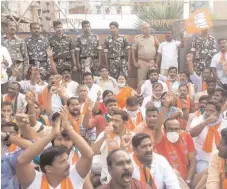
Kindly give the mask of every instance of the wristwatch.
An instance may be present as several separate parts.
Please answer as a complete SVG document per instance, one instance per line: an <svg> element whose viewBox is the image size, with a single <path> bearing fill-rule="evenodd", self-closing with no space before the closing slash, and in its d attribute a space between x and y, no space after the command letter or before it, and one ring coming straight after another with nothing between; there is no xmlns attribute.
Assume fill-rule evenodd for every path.
<svg viewBox="0 0 227 189"><path fill-rule="evenodd" d="M7 132L6 135L5 140L4 138L4 142L7 142L8 141L11 134L12 133Z"/></svg>

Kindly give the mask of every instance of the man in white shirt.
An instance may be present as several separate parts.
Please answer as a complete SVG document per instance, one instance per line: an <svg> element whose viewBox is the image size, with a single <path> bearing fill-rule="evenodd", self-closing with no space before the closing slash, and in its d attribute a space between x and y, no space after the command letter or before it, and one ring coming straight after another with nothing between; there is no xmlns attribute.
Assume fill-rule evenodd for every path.
<svg viewBox="0 0 227 189"><path fill-rule="evenodd" d="M206 105L204 114L194 119L191 124L190 129L190 133L194 140L195 147L197 151L196 161L197 161L196 167L196 171L197 173L201 173L203 171L208 168L211 157L211 153L215 151L220 141L219 142L220 137L220 133L222 129L227 127L227 121L222 118L221 108L220 104L217 103L212 101L208 101Z"/></svg>
<svg viewBox="0 0 227 189"><path fill-rule="evenodd" d="M77 87L78 89L79 84L71 79L72 75L72 72L68 69L63 70L61 73L62 77L63 81L62 79L62 84L65 86L67 93L69 97L76 96L77 92Z"/></svg>
<svg viewBox="0 0 227 189"><path fill-rule="evenodd" d="M137 89L137 93L143 96L143 98L148 97L146 96L151 96L152 94L152 84L158 82L162 84L163 86L163 91L166 92L168 91L168 87L167 87L166 83L163 82L157 79L159 79L159 70L155 68L153 68L149 70L148 75L149 79L145 81L142 85L140 83Z"/></svg>
<svg viewBox="0 0 227 189"><path fill-rule="evenodd" d="M7 68L11 67L12 63L12 61L9 53L7 49L3 46L1 46L1 54L0 58L1 66L1 94L5 94L6 93L7 83L8 79Z"/></svg>
<svg viewBox="0 0 227 189"><path fill-rule="evenodd" d="M31 189L50 188L61 189L64 184L70 188L78 189L82 189L84 179L90 171L93 155L93 153L91 149L81 136L76 133L70 126L68 122L67 111L65 107L63 112L61 109L61 116L56 118L53 124L52 132L29 147L17 160L17 165L16 169L17 175L19 182L23 188ZM60 134L61 127L66 130L68 134L73 140L81 154L81 157L76 164L76 165L70 168L70 165L68 161L68 150L63 147L49 147L43 151L47 144L48 144L56 137ZM40 160L40 167L43 173L37 172L31 163L34 157L41 153Z"/></svg>
<svg viewBox="0 0 227 189"><path fill-rule="evenodd" d="M169 67L173 66L178 68L178 49L184 47L184 37L183 32L181 32L180 37L181 38L180 41L177 41L173 40L173 30L167 30L165 34L166 40L160 44L158 51L158 54L156 62L157 65L160 65L161 62L161 74L167 76Z"/></svg>
<svg viewBox="0 0 227 189"><path fill-rule="evenodd" d="M227 39L225 38L221 38L223 39L219 39L218 41L220 52L213 56L210 67L212 68L212 72L214 76L217 80L217 84L221 87L223 87L223 84L227 84Z"/></svg>
<svg viewBox="0 0 227 189"><path fill-rule="evenodd" d="M116 93L117 87L117 83L116 79L112 78L114 77L109 76L109 73L107 68L105 67L101 67L100 70L100 78L99 76L96 80L96 84L103 90L101 91L110 90L114 93L115 95Z"/></svg>
<svg viewBox="0 0 227 189"><path fill-rule="evenodd" d="M153 144L154 144L150 136L150 135L143 133L137 133L132 139L132 143L134 152L131 154L131 158L134 166L133 178L137 179L150 185L155 183L156 188L159 189L180 189L180 186L177 178L172 168L168 162L164 157L153 152ZM144 176L140 174L144 172L140 170L143 169L148 170L152 180L143 181ZM144 175L145 177L149 178L149 176L148 175ZM152 186L153 189L153 185Z"/></svg>
<svg viewBox="0 0 227 189"><path fill-rule="evenodd" d="M88 95L89 99L90 99L94 102L96 102L97 98L98 91L99 92L103 93L102 92L102 89L96 84L94 83L94 79L92 73L88 72L85 72L83 76L84 82L84 83L87 87L88 89Z"/></svg>

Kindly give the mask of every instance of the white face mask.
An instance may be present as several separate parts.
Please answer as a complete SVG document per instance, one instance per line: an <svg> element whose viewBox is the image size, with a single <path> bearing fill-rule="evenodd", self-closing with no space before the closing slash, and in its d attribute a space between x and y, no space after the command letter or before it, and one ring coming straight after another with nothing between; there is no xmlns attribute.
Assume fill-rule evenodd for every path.
<svg viewBox="0 0 227 189"><path fill-rule="evenodd" d="M167 134L166 132L167 139L172 143L176 143L179 139L179 133L175 132L168 132Z"/></svg>
<svg viewBox="0 0 227 189"><path fill-rule="evenodd" d="M123 83L117 83L118 87L122 88L123 87L124 87L126 83L125 82Z"/></svg>
<svg viewBox="0 0 227 189"><path fill-rule="evenodd" d="M136 118L137 116L138 110L134 111L127 111L129 117Z"/></svg>

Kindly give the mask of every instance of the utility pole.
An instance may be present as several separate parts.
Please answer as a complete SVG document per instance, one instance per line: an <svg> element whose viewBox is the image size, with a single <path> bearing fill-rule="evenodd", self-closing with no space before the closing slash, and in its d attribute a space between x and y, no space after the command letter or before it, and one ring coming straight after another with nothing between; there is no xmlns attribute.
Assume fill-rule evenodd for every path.
<svg viewBox="0 0 227 189"><path fill-rule="evenodd" d="M190 12L190 0L184 0L184 6L183 19L185 20L189 18Z"/></svg>

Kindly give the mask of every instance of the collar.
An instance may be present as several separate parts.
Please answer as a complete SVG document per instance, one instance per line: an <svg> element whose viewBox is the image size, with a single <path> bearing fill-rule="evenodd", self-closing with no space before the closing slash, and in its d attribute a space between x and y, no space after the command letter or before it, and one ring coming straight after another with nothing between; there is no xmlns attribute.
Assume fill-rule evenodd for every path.
<svg viewBox="0 0 227 189"><path fill-rule="evenodd" d="M19 38L15 33L12 39L14 38L17 39ZM3 38L7 38L8 39L7 35L5 34L4 33Z"/></svg>
<svg viewBox="0 0 227 189"><path fill-rule="evenodd" d="M32 40L36 39L36 40L44 38L41 34L39 37L40 38L34 38L32 34L30 37Z"/></svg>

